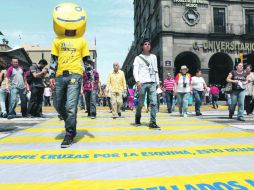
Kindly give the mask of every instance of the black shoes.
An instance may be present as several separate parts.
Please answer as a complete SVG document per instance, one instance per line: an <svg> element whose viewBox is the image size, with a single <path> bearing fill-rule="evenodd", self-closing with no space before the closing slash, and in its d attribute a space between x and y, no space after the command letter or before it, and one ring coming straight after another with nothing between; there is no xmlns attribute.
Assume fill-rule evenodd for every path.
<svg viewBox="0 0 254 190"><path fill-rule="evenodd" d="M236 120L244 122L246 120L242 117L240 117Z"/></svg>
<svg viewBox="0 0 254 190"><path fill-rule="evenodd" d="M199 112L195 114L197 115L195 116L201 116L203 114Z"/></svg>
<svg viewBox="0 0 254 190"><path fill-rule="evenodd" d="M0 117L5 118L7 118L8 114L7 116L7 113L3 113L5 114L1 113Z"/></svg>
<svg viewBox="0 0 254 190"><path fill-rule="evenodd" d="M168 113L172 113L173 112L169 109L168 108Z"/></svg>
<svg viewBox="0 0 254 190"><path fill-rule="evenodd" d="M233 117L234 112L233 114L233 112L229 112L229 119L232 119Z"/></svg>
<svg viewBox="0 0 254 190"><path fill-rule="evenodd" d="M58 115L59 120L64 120L64 118L60 115Z"/></svg>
<svg viewBox="0 0 254 190"><path fill-rule="evenodd" d="M15 118L15 115L9 115L8 114L7 119L11 119Z"/></svg>
<svg viewBox="0 0 254 190"><path fill-rule="evenodd" d="M119 118L120 117L122 116L120 111L118 114Z"/></svg>
<svg viewBox="0 0 254 190"><path fill-rule="evenodd" d="M70 147L73 143L73 138L69 135L65 135L63 142L61 144L61 148L66 148Z"/></svg>
<svg viewBox="0 0 254 190"><path fill-rule="evenodd" d="M160 127L154 122L153 122L149 124L149 128L151 129L155 129L160 130Z"/></svg>
<svg viewBox="0 0 254 190"><path fill-rule="evenodd" d="M140 126L141 124L140 119L142 118L140 117L135 117L135 125Z"/></svg>
<svg viewBox="0 0 254 190"><path fill-rule="evenodd" d="M91 114L91 119L95 119L96 118L96 114Z"/></svg>

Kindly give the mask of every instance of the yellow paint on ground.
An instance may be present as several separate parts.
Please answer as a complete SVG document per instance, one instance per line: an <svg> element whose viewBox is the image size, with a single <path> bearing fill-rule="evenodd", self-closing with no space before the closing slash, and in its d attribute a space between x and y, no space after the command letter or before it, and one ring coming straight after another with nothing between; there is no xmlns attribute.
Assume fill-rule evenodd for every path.
<svg viewBox="0 0 254 190"><path fill-rule="evenodd" d="M239 155L254 155L254 144L238 144L236 145L214 145L185 147L163 148L141 148L119 149L87 150L51 150L29 151L4 151L0 152L0 164L12 163L10 164L19 163L55 163L78 162L114 162L121 161L144 160L158 160L179 159L196 158L207 157Z"/></svg>
<svg viewBox="0 0 254 190"><path fill-rule="evenodd" d="M149 130L149 128L144 126L140 127L135 127L131 126L127 127L96 127L98 128L82 126L82 127L79 126L77 130L78 134L80 132L88 132L86 131L93 132L112 132L127 131L145 131ZM225 128L225 126L219 125L206 125L204 126L165 126L161 127L163 131L188 130L195 130L214 129L221 129ZM25 132L61 132L65 131L63 127L55 128L41 128L35 127L37 128L30 128L22 131Z"/></svg>
<svg viewBox="0 0 254 190"><path fill-rule="evenodd" d="M125 135L109 136L111 135L105 136L100 136L102 135L94 136L88 132L88 134L84 134L84 137L76 137L75 140L81 142L118 142L123 141L121 142L128 141L152 141L173 140L186 140L205 139L224 138L222 139L229 138L241 138L254 137L254 133L242 132L217 132L213 133L205 133L183 134L157 134L135 135ZM15 144L24 143L39 143L54 142L58 142L62 141L62 138L37 136L33 135L35 136L30 136L16 137L12 136L2 139L0 139L0 144L11 143Z"/></svg>
<svg viewBox="0 0 254 190"><path fill-rule="evenodd" d="M253 170L248 172L230 172L224 173L208 174L189 176L156 177L152 178L140 178L136 179L116 180L72 180L59 182L39 183L25 183L1 184L1 189L6 190L59 190L64 190L68 189L73 190L149 190L153 189L156 190L197 190L206 189L213 190L217 189L230 190L254 190L254 174Z"/></svg>
<svg viewBox="0 0 254 190"><path fill-rule="evenodd" d="M103 122L99 122L95 120L85 120L78 118L78 124L77 126L81 125L92 126L100 125L104 126L115 125L130 125L134 123L134 121L115 121L107 120ZM163 124L169 124L173 125L180 124L204 124L209 123L208 121L194 120L180 120L178 121L157 121L158 125ZM48 122L42 123L36 126L53 126L60 125L60 126L64 125L64 123L63 121L59 121L49 120ZM140 122L142 123L146 122L145 121ZM148 123L149 122L148 120L146 121Z"/></svg>

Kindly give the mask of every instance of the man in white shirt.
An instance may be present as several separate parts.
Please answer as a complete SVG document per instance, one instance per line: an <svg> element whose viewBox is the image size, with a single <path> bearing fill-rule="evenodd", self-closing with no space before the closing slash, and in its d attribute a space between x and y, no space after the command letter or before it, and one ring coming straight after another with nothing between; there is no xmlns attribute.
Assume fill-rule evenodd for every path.
<svg viewBox="0 0 254 190"><path fill-rule="evenodd" d="M136 82L138 93L139 98L138 100L138 104L135 117L135 124L137 125L141 125L140 121L141 117L141 113L144 102L145 94L148 93L148 96L150 100L151 111L150 114L150 122L149 127L153 129L160 129L160 128L156 123L157 101L156 87L159 85L159 80L157 64L157 58L154 54L150 54L151 46L149 39L144 39L141 45L143 52L135 58L133 65L134 65L133 74Z"/></svg>

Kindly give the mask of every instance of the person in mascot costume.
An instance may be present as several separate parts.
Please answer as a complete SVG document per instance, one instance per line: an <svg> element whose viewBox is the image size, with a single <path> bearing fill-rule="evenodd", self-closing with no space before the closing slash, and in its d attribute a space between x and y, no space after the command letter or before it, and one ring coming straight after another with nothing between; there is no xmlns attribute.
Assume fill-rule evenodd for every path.
<svg viewBox="0 0 254 190"><path fill-rule="evenodd" d="M61 3L55 7L53 12L54 30L57 36L53 41L51 55L52 59L50 69L50 86L54 91L54 96L53 100L54 106L61 118L64 120L66 133L63 141L61 144L61 148L65 148L70 147L76 135L77 111L78 100L81 88L83 69L83 62L86 70L91 70L90 66L92 62L90 59L89 49L86 41L82 37L86 29L87 18L85 10L78 5L71 3Z"/></svg>

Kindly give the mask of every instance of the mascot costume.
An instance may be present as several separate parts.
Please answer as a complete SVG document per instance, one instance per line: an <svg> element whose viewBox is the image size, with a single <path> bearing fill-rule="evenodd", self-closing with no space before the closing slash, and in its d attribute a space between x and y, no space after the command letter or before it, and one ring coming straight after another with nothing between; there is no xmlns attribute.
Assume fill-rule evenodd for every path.
<svg viewBox="0 0 254 190"><path fill-rule="evenodd" d="M90 59L89 49L87 43L82 37L85 32L87 18L85 10L78 5L71 3L63 3L56 6L53 12L54 30L57 36L53 41L51 55L52 53L52 59L50 69L50 85L53 90L54 88L54 99L53 97L54 106L58 113L60 118L64 119L66 132L64 139L61 145L61 148L68 148L73 142L73 140L76 135L77 111L78 100L80 92L83 72L83 62L86 70L91 70L92 61Z"/></svg>

